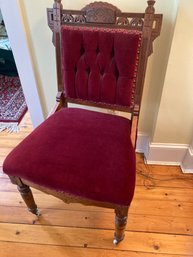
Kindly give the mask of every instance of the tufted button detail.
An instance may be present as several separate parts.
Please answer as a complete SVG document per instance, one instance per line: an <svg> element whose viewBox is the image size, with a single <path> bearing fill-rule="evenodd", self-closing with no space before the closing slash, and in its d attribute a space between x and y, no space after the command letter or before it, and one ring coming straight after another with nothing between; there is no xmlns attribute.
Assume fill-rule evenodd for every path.
<svg viewBox="0 0 193 257"><path fill-rule="evenodd" d="M90 67L87 68L87 73L90 74L91 70L90 71Z"/></svg>
<svg viewBox="0 0 193 257"><path fill-rule="evenodd" d="M85 52L85 51L84 47L81 47L81 54L82 56Z"/></svg>
<svg viewBox="0 0 193 257"><path fill-rule="evenodd" d="M96 48L96 52L97 54L101 51L99 51L99 47Z"/></svg>
<svg viewBox="0 0 193 257"><path fill-rule="evenodd" d="M100 73L102 77L104 74L104 69L101 69Z"/></svg>
<svg viewBox="0 0 193 257"><path fill-rule="evenodd" d="M73 27L63 25L62 30L63 57L64 77L64 85L67 96L73 98L79 98L85 100L99 101L110 104L116 103L118 105L129 106L133 104L132 94L135 87L139 57L139 43L141 35L141 32L128 31L103 29L101 30L100 28L96 30L90 27Z"/></svg>
<svg viewBox="0 0 193 257"><path fill-rule="evenodd" d="M114 48L112 48L111 56L114 57Z"/></svg>

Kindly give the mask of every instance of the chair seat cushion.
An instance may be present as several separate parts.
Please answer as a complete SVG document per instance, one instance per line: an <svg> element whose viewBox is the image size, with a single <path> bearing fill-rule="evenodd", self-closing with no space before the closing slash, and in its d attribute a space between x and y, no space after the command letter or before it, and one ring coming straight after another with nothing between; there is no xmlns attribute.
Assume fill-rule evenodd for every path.
<svg viewBox="0 0 193 257"><path fill-rule="evenodd" d="M32 182L41 186L93 200L123 205L129 205L133 197L135 182L135 152L132 146L130 138L130 122L128 119L112 115L75 108L63 108L47 119L17 146L7 157L4 163L3 168L4 172L11 176L17 176Z"/></svg>

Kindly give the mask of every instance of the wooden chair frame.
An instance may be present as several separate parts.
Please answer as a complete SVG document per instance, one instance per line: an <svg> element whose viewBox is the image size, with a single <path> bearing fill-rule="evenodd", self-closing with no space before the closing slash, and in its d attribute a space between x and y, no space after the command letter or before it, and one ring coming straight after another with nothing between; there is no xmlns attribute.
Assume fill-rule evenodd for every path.
<svg viewBox="0 0 193 257"><path fill-rule="evenodd" d="M160 33L162 21L162 14L155 14L155 10L154 7L155 1L151 0L147 1L148 5L144 13L124 13L114 6L110 4L101 2L95 2L88 5L80 11L70 10L64 10L60 0L55 0L53 7L47 9L48 24L53 33L53 41L56 53L57 76L58 86L58 92L55 105L52 112L56 111L62 107L66 107L68 103L74 103L98 107L112 109L129 112L131 113L132 129L132 139L133 145L135 148L138 118L139 114L147 63L148 58L153 51L153 42ZM134 107L132 108L120 106L113 106L101 103L96 103L78 99L72 99L65 97L63 86L62 75L61 52L61 38L60 31L63 24L67 25L82 26L91 26L121 28L132 30L137 30L142 31L142 39L139 60L138 72L136 84L136 91L134 101ZM18 186L18 189L29 210L34 214L39 215L39 213L29 186L33 187L49 194L53 195L67 203L81 203L85 205L92 205L109 208L113 208L115 211L115 228L114 243L116 244L124 239L124 231L126 226L128 213L128 206L121 206L114 204L103 202L94 201L82 198L48 189L32 183L21 178L15 177L10 177L11 181Z"/></svg>

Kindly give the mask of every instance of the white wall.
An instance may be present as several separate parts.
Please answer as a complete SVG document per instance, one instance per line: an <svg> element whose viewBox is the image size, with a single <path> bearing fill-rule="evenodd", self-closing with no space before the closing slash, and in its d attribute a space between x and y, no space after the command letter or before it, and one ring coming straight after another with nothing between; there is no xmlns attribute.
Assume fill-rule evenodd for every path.
<svg viewBox="0 0 193 257"><path fill-rule="evenodd" d="M190 143L193 137L193 62L193 17L192 13L193 7L193 1L185 0L180 0L179 9L170 56L162 94L161 101L157 118L156 126L153 138L153 142L165 143L188 144Z"/></svg>
<svg viewBox="0 0 193 257"><path fill-rule="evenodd" d="M150 141L153 137L154 129L156 123L157 115L159 109L160 101L162 95L162 91L169 57L171 44L173 37L173 33L175 26L178 4L178 0L170 0L172 1L164 0L158 0L155 5L156 11L158 13L163 13L163 21L161 33L160 37L157 38L154 43L154 53L149 58L146 76L143 95L141 112L139 126L139 131L146 134L150 137Z"/></svg>
<svg viewBox="0 0 193 257"><path fill-rule="evenodd" d="M163 84L163 88L154 129L149 144L147 143L145 156L148 163L167 164L179 164L184 172L193 172L193 144L192 140L193 136L193 71L193 18L192 14L193 6L193 2L188 0L180 0L179 5L178 12L170 54L165 79Z"/></svg>
<svg viewBox="0 0 193 257"><path fill-rule="evenodd" d="M55 98L57 90L56 79L55 52L52 43L52 34L47 24L47 18L46 7L52 7L53 1L51 0L41 0L37 1L29 0L19 0L23 20L27 34L30 50L34 67L34 71L38 87L38 90L45 118L51 109L55 102Z"/></svg>

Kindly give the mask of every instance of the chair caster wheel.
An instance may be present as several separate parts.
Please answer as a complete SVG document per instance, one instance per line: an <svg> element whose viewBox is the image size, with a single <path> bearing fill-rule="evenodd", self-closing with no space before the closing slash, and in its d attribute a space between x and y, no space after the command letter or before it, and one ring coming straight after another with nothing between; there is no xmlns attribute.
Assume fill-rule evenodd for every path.
<svg viewBox="0 0 193 257"><path fill-rule="evenodd" d="M40 215L41 217L41 212L37 209L36 213L34 214L39 217Z"/></svg>
<svg viewBox="0 0 193 257"><path fill-rule="evenodd" d="M113 242L114 245L118 245L124 238L125 235L124 234L121 238L117 238L115 235Z"/></svg>
<svg viewBox="0 0 193 257"><path fill-rule="evenodd" d="M35 215L39 217L40 215L41 217L41 212L37 209L29 209L30 212Z"/></svg>
<svg viewBox="0 0 193 257"><path fill-rule="evenodd" d="M118 245L123 239L117 240L119 239L114 239L113 242L114 245Z"/></svg>
<svg viewBox="0 0 193 257"><path fill-rule="evenodd" d="M116 239L114 239L113 242L114 245L118 245L119 241Z"/></svg>

